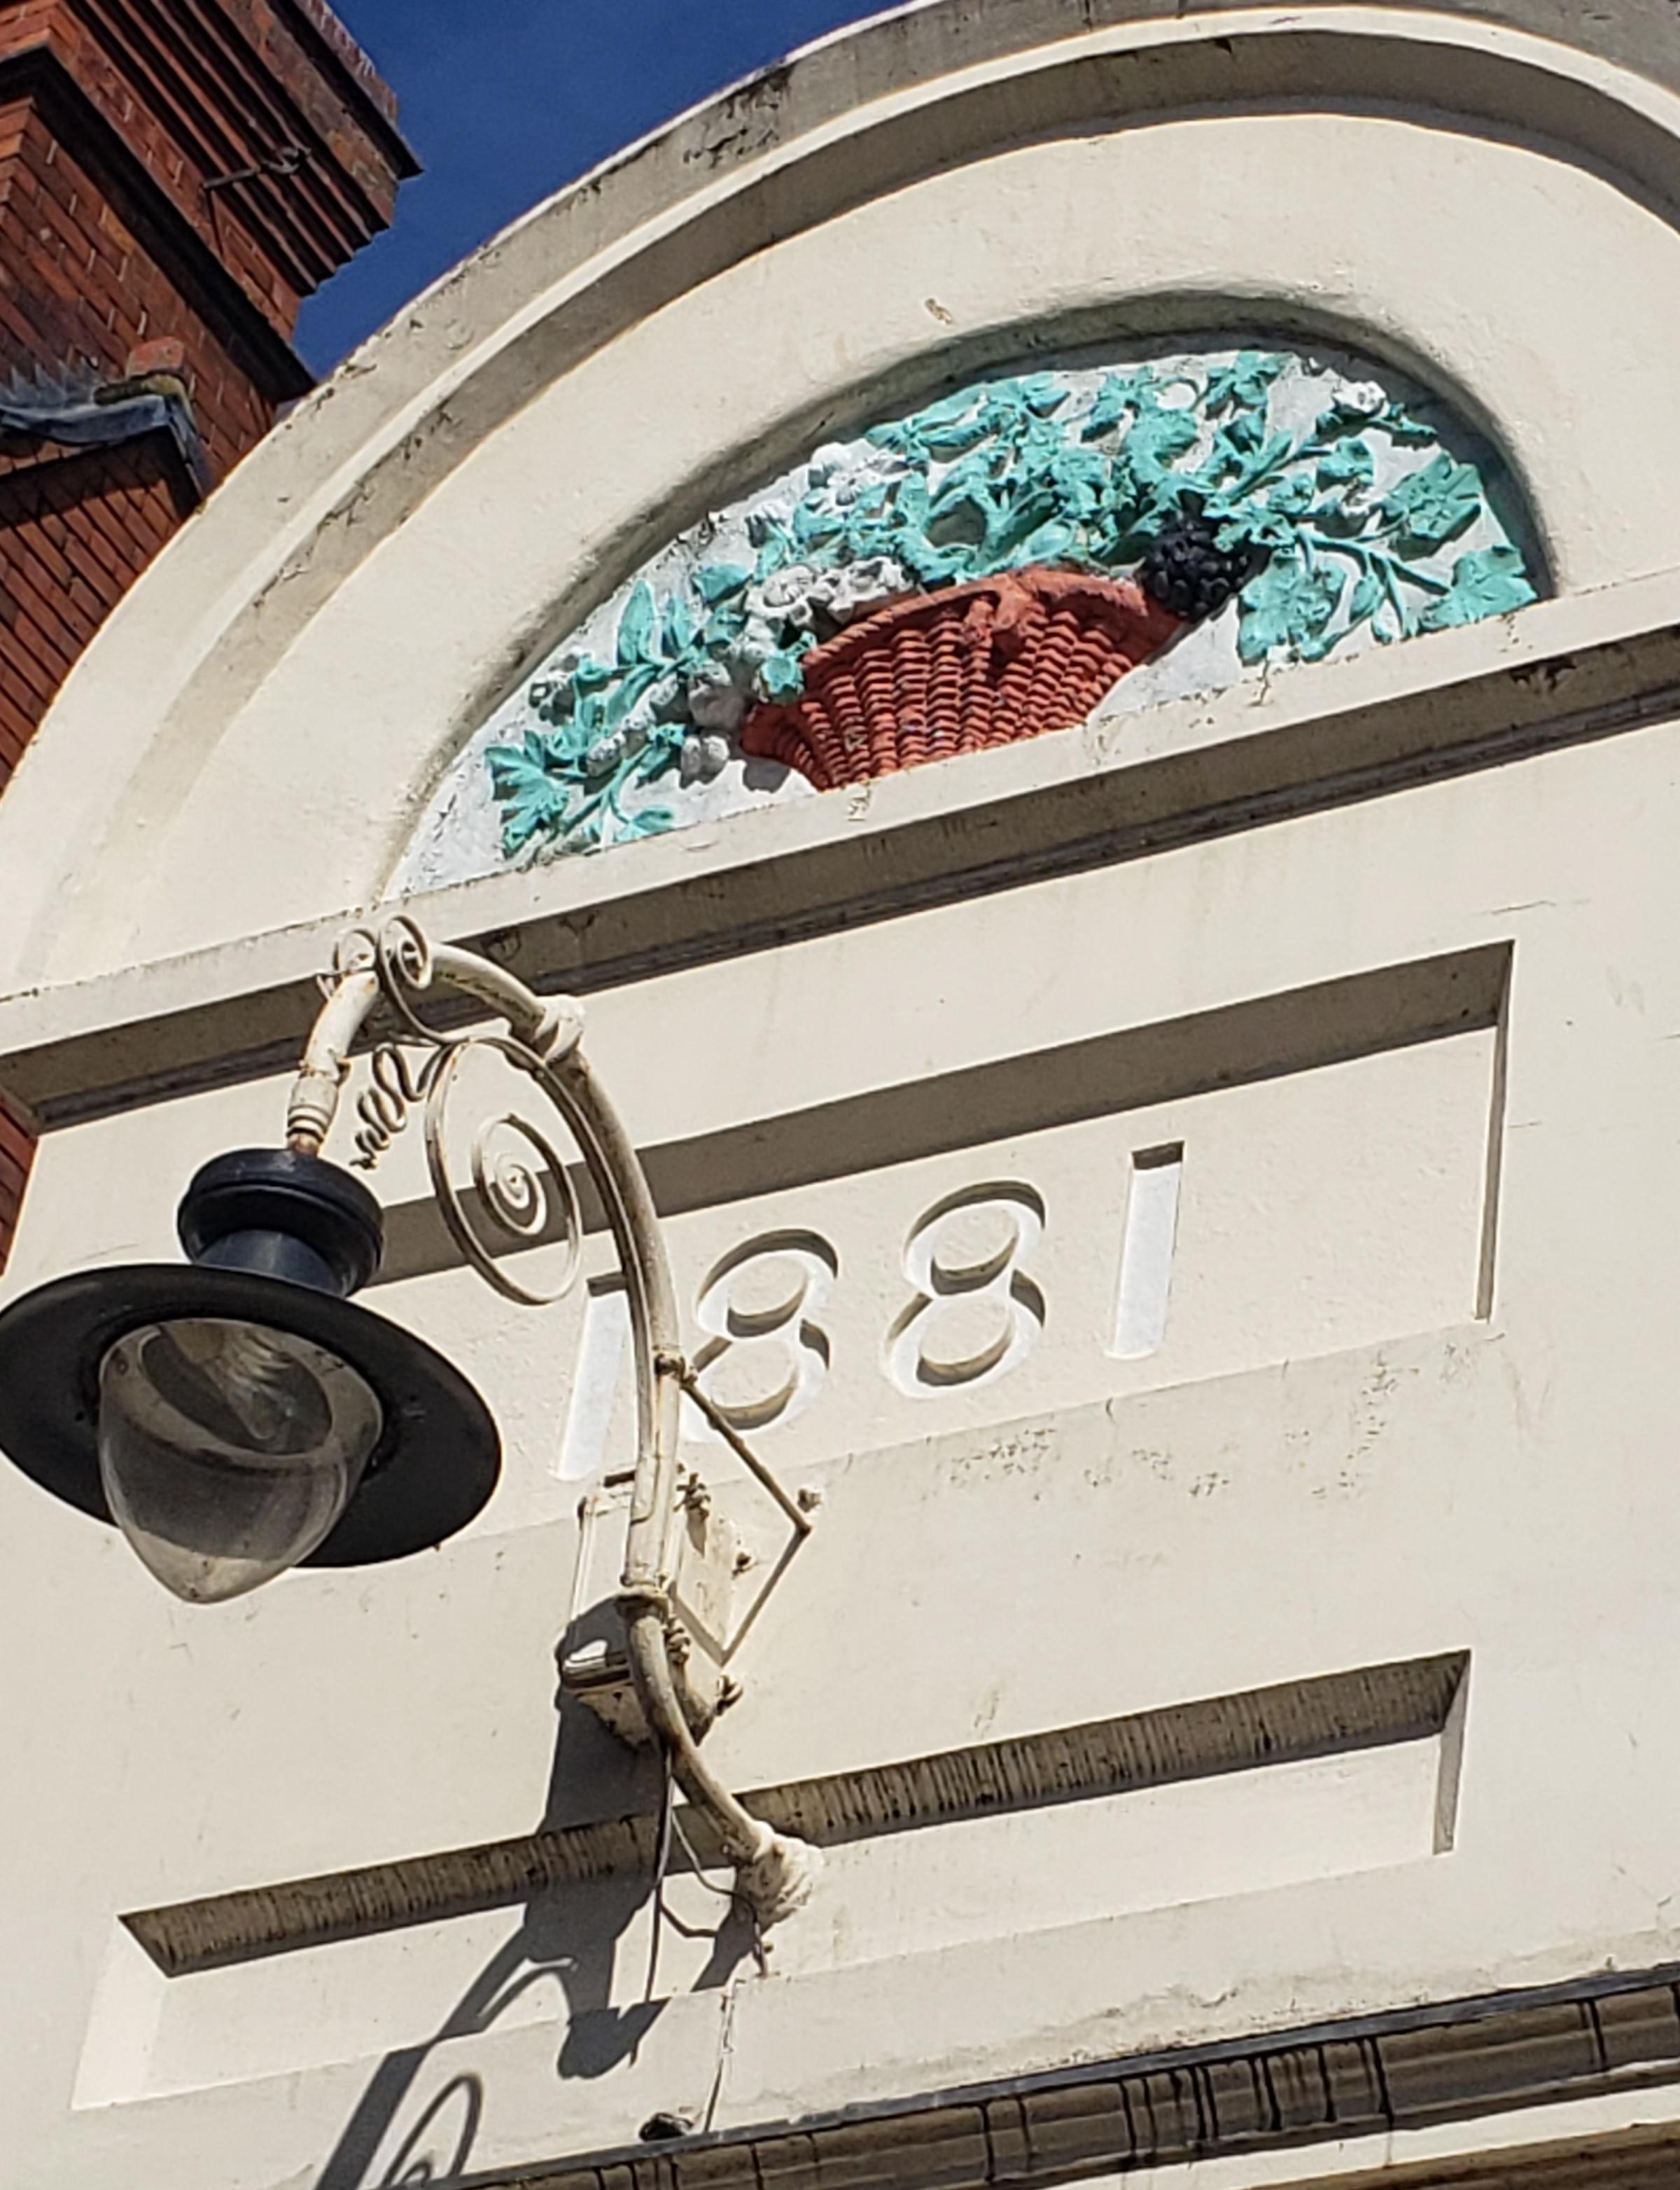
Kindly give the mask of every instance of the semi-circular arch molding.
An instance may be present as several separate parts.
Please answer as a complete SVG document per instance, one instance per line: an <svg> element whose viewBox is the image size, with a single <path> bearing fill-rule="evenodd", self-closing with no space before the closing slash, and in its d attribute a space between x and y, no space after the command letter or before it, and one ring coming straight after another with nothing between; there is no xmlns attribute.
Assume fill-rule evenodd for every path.
<svg viewBox="0 0 1680 2190"><path fill-rule="evenodd" d="M1675 516L1638 445L1642 417L1671 414L1678 343L1662 298L1679 291L1680 115L1655 10L1630 9L1609 60L1553 7L1524 9L1543 38L1456 9L1218 9L1172 20L1090 8L1093 27L1068 36L1063 11L956 0L861 29L690 119L533 215L405 315L263 449L135 593L77 674L0 815L0 848L17 889L10 978L68 975L318 912L377 892L441 764L525 663L710 497L750 446L764 462L1042 336L1254 318L1347 336L1431 383L1497 437L1535 508L1560 584L1598 585L1680 560ZM948 247L984 201L995 279ZM648 423L633 447L602 447L614 406ZM571 475L533 492L534 468L564 451ZM809 334L819 298L843 339Z"/></svg>

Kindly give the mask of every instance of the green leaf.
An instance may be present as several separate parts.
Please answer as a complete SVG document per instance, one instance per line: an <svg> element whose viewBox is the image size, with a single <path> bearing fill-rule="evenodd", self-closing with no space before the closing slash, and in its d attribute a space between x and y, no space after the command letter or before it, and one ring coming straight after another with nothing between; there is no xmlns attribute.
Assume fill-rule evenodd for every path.
<svg viewBox="0 0 1680 2190"><path fill-rule="evenodd" d="M535 741L528 736L519 746L491 746L485 757L497 797L514 797L548 786L540 758L532 751Z"/></svg>
<svg viewBox="0 0 1680 2190"><path fill-rule="evenodd" d="M1021 377L1013 383L1021 403L1041 417L1049 417L1067 401L1069 391L1050 372Z"/></svg>
<svg viewBox="0 0 1680 2190"><path fill-rule="evenodd" d="M1520 608L1538 598L1518 550L1509 546L1497 546L1463 555L1455 563L1450 589L1425 613L1421 621L1422 629L1433 631L1465 624Z"/></svg>
<svg viewBox="0 0 1680 2190"><path fill-rule="evenodd" d="M931 491L929 481L924 474L909 474L894 485L890 497L890 513L896 523L915 525L924 521L928 509Z"/></svg>
<svg viewBox="0 0 1680 2190"><path fill-rule="evenodd" d="M1323 489L1367 486L1375 479L1375 460L1368 443L1362 439L1348 439L1321 457L1317 468L1317 484Z"/></svg>
<svg viewBox="0 0 1680 2190"><path fill-rule="evenodd" d="M695 644L697 633L697 621L691 606L681 593L673 593L667 604L662 635L662 651L667 662L674 666L681 663Z"/></svg>
<svg viewBox="0 0 1680 2190"><path fill-rule="evenodd" d="M1422 549L1438 548L1476 521L1484 510L1481 485L1476 471L1441 451L1427 464L1406 476L1393 488L1382 504L1382 517Z"/></svg>
<svg viewBox="0 0 1680 2190"><path fill-rule="evenodd" d="M503 855L514 858L535 837L559 833L570 795L567 786L552 778L541 766L532 763L527 739L525 747L491 746L485 756L495 797L502 809Z"/></svg>
<svg viewBox="0 0 1680 2190"><path fill-rule="evenodd" d="M832 513L817 508L809 500L802 500L793 509L790 522L794 540L802 551L807 551L814 546L837 535L842 530L842 520Z"/></svg>
<svg viewBox="0 0 1680 2190"><path fill-rule="evenodd" d="M599 722L603 729L610 729L623 723L638 703L658 684L667 672L658 661L641 662L624 673L600 701Z"/></svg>
<svg viewBox="0 0 1680 2190"><path fill-rule="evenodd" d="M924 409L903 423L901 440L886 444L913 455L926 451L939 457L956 453L973 446L985 431L982 405L973 390L966 389Z"/></svg>
<svg viewBox="0 0 1680 2190"><path fill-rule="evenodd" d="M1388 406L1360 400L1350 394L1340 394L1320 414L1314 425L1312 439L1314 445L1326 443L1345 435L1360 434L1383 423Z"/></svg>
<svg viewBox="0 0 1680 2190"><path fill-rule="evenodd" d="M627 667L653 659L656 618L651 588L644 579L635 585L623 610L618 627L616 647L619 664Z"/></svg>
<svg viewBox="0 0 1680 2190"><path fill-rule="evenodd" d="M753 577L759 584L782 568L789 559L790 545L786 536L779 530L767 533L760 547Z"/></svg>
<svg viewBox="0 0 1680 2190"><path fill-rule="evenodd" d="M1102 382L1095 401L1081 426L1081 439L1088 443L1109 433L1130 416L1138 401L1139 376L1110 374Z"/></svg>
<svg viewBox="0 0 1680 2190"><path fill-rule="evenodd" d="M1067 559L1076 540L1076 527L1064 519L1051 518L1037 526L1010 550L1009 559L1016 567L1023 568L1039 564L1054 565Z"/></svg>
<svg viewBox="0 0 1680 2190"><path fill-rule="evenodd" d="M1233 501L1217 500L1208 502L1204 513L1217 525L1216 544L1223 551L1244 543L1295 553L1298 549L1302 527L1294 517L1272 509L1269 496L1245 502L1239 496Z"/></svg>
<svg viewBox="0 0 1680 2190"><path fill-rule="evenodd" d="M1063 513L1077 522L1090 519L1099 508L1109 479L1110 469L1105 459L1096 451L1065 445L1058 449L1045 468L1045 481L1059 502Z"/></svg>
<svg viewBox="0 0 1680 2190"><path fill-rule="evenodd" d="M783 650L772 655L763 664L759 672L759 681L768 697L774 701L786 703L797 699L803 689L803 673L797 656L790 651Z"/></svg>
<svg viewBox="0 0 1680 2190"><path fill-rule="evenodd" d="M1175 459L1194 447L1199 435L1195 414L1183 408L1158 406L1139 416L1125 438L1124 452L1129 464L1139 479L1158 475Z"/></svg>
<svg viewBox="0 0 1680 2190"><path fill-rule="evenodd" d="M576 718L572 716L559 723L542 738L540 765L551 771L563 774L570 770L588 741L588 735L579 732Z"/></svg>
<svg viewBox="0 0 1680 2190"><path fill-rule="evenodd" d="M1239 413L1221 428L1217 443L1239 459L1246 457L1263 446L1266 438L1266 426L1263 415L1250 411Z"/></svg>
<svg viewBox="0 0 1680 2190"><path fill-rule="evenodd" d="M867 430L865 438L871 445L897 454L912 454L917 447L910 422L899 421L877 426Z"/></svg>
<svg viewBox="0 0 1680 2190"><path fill-rule="evenodd" d="M1310 659L1329 650L1328 629L1345 588L1343 579L1325 571L1309 571L1303 562L1274 557L1271 564L1242 589L1238 652L1244 663L1252 664L1279 648Z"/></svg>
<svg viewBox="0 0 1680 2190"><path fill-rule="evenodd" d="M702 600L710 607L741 591L751 582L753 573L745 566L727 563L703 565L695 574L695 583Z"/></svg>
<svg viewBox="0 0 1680 2190"><path fill-rule="evenodd" d="M652 727L635 758L632 773L637 780L653 780L678 763L690 728L685 720L658 723Z"/></svg>
<svg viewBox="0 0 1680 2190"><path fill-rule="evenodd" d="M734 644L745 630L748 619L745 602L737 599L713 610L701 627L696 640L696 648L701 659L713 660Z"/></svg>
<svg viewBox="0 0 1680 2190"><path fill-rule="evenodd" d="M1303 517L1312 508L1314 496L1313 482L1303 474L1284 479L1264 496L1264 507L1272 516L1287 519Z"/></svg>
<svg viewBox="0 0 1680 2190"><path fill-rule="evenodd" d="M1382 604L1385 597L1385 589L1380 577L1368 570L1362 575L1355 585L1348 609L1349 624L1357 625L1369 620Z"/></svg>
<svg viewBox="0 0 1680 2190"><path fill-rule="evenodd" d="M1208 413L1215 416L1234 406L1263 411L1269 402L1269 389L1282 371L1284 359L1263 353L1246 350L1229 366L1219 369L1210 376L1204 401Z"/></svg>

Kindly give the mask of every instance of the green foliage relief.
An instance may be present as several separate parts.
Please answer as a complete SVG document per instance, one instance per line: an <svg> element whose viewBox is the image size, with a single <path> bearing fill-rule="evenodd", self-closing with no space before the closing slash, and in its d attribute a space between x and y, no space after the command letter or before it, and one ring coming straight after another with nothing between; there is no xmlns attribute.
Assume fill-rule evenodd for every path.
<svg viewBox="0 0 1680 2190"><path fill-rule="evenodd" d="M1274 424L1276 384L1293 360L1249 350L1224 363L1143 364L1082 380L1047 372L982 383L819 456L746 510L730 551L707 560L717 528L696 527L661 597L646 576L627 590L609 657L576 649L525 695L540 727L486 753L508 859L542 848L583 850L673 828L679 816L641 792L683 769L707 694L734 690L741 705L797 697L803 657L831 620L897 591L930 589L1034 564L1118 575L1136 568L1157 531L1198 509L1224 547L1252 549L1256 570L1239 596L1237 645L1241 661L1319 660L1356 631L1387 643L1519 608L1535 597L1519 550L1507 543L1454 546L1491 527L1482 474L1439 446L1439 430L1371 384L1344 387L1303 428Z"/></svg>

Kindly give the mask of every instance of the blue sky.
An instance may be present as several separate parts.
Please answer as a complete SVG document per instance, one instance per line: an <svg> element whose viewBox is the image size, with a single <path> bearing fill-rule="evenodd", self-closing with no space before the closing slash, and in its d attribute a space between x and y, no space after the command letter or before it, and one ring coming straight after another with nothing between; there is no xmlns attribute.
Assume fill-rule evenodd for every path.
<svg viewBox="0 0 1680 2190"><path fill-rule="evenodd" d="M335 0L337 11L399 94L403 129L426 169L400 194L394 225L304 308L297 340L309 365L323 372L444 270L519 213L629 141L723 86L826 31L880 9L880 0Z"/></svg>

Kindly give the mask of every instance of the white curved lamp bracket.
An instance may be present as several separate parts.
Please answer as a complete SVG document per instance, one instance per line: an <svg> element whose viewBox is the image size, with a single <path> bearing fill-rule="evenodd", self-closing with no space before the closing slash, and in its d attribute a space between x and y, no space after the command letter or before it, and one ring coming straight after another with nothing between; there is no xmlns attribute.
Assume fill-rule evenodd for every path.
<svg viewBox="0 0 1680 2190"><path fill-rule="evenodd" d="M807 1513L710 1404L684 1354L671 1267L644 1169L621 1122L582 1055L582 1007L572 998L542 998L491 960L430 941L411 920L397 918L377 932L353 929L343 939L287 1107L288 1145L316 1155L336 1117L354 1044L382 1002L398 1018L402 1035L375 1052L372 1084L359 1102L358 1162L368 1168L402 1126L411 1106L423 1103L428 1165L440 1213L466 1261L506 1298L525 1306L548 1305L576 1282L581 1260L582 1220L565 1167L543 1130L511 1112L483 1121L472 1141L472 1172L480 1206L514 1245L547 1237L558 1209L567 1265L559 1289L539 1294L517 1283L480 1238L444 1160L444 1115L464 1057L486 1047L526 1075L575 1138L608 1217L627 1288L633 1352L638 1449L619 1602L633 1680L644 1716L686 1795L709 1822L737 1875L737 1890L761 1927L768 1927L808 1898L820 1860L816 1851L755 1819L706 1765L680 1694L673 1660L674 1550L680 1491L678 1450L682 1398L686 1392L803 1536L812 1526ZM437 988L467 995L502 1023L492 1032L440 1030L421 1015L420 1000Z"/></svg>

